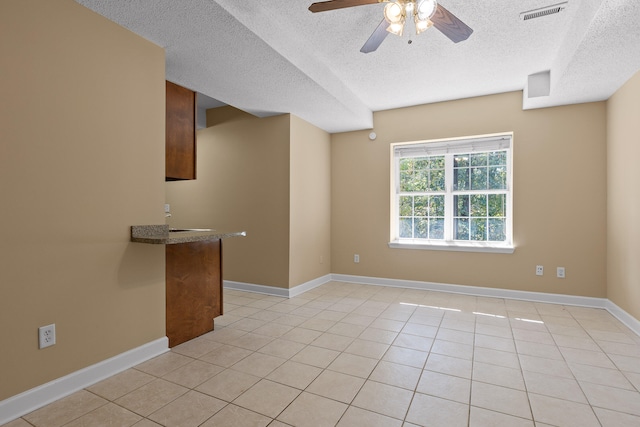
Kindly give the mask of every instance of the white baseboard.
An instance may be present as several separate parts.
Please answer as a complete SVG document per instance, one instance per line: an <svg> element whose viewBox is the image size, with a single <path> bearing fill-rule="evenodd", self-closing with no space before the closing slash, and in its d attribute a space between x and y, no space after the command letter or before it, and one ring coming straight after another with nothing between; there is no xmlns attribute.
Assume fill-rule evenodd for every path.
<svg viewBox="0 0 640 427"><path fill-rule="evenodd" d="M610 300L607 300L606 307L605 307L610 313L638 335L640 337L640 320L637 319L618 306Z"/></svg>
<svg viewBox="0 0 640 427"><path fill-rule="evenodd" d="M296 286L292 288L281 288L270 286L261 285L223 280L223 285L225 289L229 289L245 291L288 298L294 297L299 295L332 280L332 275L328 274Z"/></svg>
<svg viewBox="0 0 640 427"><path fill-rule="evenodd" d="M125 370L168 351L168 339L164 337L105 360L93 365L14 396L0 402L0 425L7 423L37 409Z"/></svg>

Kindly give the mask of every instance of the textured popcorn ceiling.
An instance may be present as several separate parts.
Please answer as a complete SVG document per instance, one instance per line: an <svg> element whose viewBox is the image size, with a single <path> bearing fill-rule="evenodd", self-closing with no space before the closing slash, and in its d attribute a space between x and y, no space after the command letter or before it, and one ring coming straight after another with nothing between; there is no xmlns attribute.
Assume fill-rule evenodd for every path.
<svg viewBox="0 0 640 427"><path fill-rule="evenodd" d="M382 19L383 3L313 14L307 10L312 0L75 0L83 5L166 49L166 79L260 117L289 112L329 132L369 129L373 126L372 112L381 110L525 89L523 108L537 108L607 99L640 68L640 0L570 0L564 12L523 22L519 13L558 3L562 0L441 0L442 5L475 30L468 40L455 44L434 28L418 36L413 35L413 25L409 24L403 37L389 35L376 52L365 54L358 51ZM551 72L550 96L526 98L527 75L547 70Z"/></svg>

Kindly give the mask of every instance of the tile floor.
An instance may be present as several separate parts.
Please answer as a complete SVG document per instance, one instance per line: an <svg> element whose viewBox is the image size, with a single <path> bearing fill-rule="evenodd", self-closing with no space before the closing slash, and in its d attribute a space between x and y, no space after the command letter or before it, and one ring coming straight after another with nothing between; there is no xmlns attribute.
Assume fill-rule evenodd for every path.
<svg viewBox="0 0 640 427"><path fill-rule="evenodd" d="M171 351L9 423L8 427L171 426L272 426L369 426L476 426L541 427L640 426L640 338L604 310L405 289L331 282L291 299L225 290L225 315L215 320L216 330L172 349Z"/></svg>

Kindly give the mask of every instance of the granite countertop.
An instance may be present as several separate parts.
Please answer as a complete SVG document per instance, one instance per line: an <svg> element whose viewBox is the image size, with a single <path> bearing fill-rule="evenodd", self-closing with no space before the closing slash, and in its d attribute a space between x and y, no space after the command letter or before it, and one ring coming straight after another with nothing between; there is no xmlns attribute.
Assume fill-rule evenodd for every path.
<svg viewBox="0 0 640 427"><path fill-rule="evenodd" d="M135 242L153 244L175 244L214 240L232 237L246 236L246 231L237 232L225 231L210 229L186 229L188 228L175 229L171 228L167 225L144 225L140 226L131 226L131 241Z"/></svg>

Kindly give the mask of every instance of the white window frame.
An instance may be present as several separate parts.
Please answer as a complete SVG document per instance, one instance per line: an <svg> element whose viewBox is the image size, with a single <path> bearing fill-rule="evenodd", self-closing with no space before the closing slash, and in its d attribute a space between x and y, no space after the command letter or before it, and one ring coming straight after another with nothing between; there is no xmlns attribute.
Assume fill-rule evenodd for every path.
<svg viewBox="0 0 640 427"><path fill-rule="evenodd" d="M390 238L389 247L394 248L481 252L504 253L513 253L515 249L513 241L513 132L467 137L398 143L393 143L390 148L391 168ZM506 227L506 241L465 241L453 240L453 199L455 194L453 190L453 162L452 158L454 154L494 151L495 150L507 150ZM400 158L426 156L445 155L445 217L444 240L418 239L399 238ZM479 194L491 194L494 190L480 190ZM474 191L465 191L465 195Z"/></svg>

